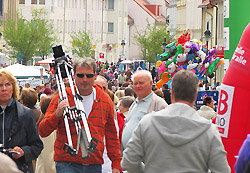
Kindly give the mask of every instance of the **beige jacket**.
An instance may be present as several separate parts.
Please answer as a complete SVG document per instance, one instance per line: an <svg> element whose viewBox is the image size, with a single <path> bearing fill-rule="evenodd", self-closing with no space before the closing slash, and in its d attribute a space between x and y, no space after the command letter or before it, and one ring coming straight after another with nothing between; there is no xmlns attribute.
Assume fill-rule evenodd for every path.
<svg viewBox="0 0 250 173"><path fill-rule="evenodd" d="M149 107L148 108L147 113L150 113L154 111L158 111L163 109L167 107L168 105L164 99L158 96L154 93L153 92L152 100ZM137 102L135 102L134 101L130 107L130 109L131 111L136 103Z"/></svg>
<svg viewBox="0 0 250 173"><path fill-rule="evenodd" d="M198 111L197 111L200 116L205 118L209 120L211 120L215 118L216 117L216 113L211 107L203 105Z"/></svg>

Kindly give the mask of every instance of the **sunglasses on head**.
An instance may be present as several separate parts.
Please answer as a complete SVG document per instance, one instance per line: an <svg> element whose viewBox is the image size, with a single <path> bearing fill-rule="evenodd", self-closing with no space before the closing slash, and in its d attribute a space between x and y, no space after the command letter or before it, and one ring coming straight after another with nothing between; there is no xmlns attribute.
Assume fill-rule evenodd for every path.
<svg viewBox="0 0 250 173"><path fill-rule="evenodd" d="M87 78L93 78L95 74L84 74L78 73L77 75L76 73L77 77L82 78L86 75Z"/></svg>

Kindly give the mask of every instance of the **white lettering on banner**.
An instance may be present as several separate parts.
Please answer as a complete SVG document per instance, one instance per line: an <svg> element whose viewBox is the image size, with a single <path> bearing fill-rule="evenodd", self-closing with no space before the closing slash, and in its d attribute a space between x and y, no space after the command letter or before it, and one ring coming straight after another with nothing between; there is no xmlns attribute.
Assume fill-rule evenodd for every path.
<svg viewBox="0 0 250 173"><path fill-rule="evenodd" d="M244 59L245 50L241 47L237 47L234 54L232 58L232 60L234 60L239 63L245 66L247 62L246 59Z"/></svg>
<svg viewBox="0 0 250 173"><path fill-rule="evenodd" d="M228 136L229 126L231 114L232 104L233 99L234 95L234 91L235 87L222 84L221 87L220 97L219 98L218 111L216 123L220 133L222 137L223 137L227 138Z"/></svg>

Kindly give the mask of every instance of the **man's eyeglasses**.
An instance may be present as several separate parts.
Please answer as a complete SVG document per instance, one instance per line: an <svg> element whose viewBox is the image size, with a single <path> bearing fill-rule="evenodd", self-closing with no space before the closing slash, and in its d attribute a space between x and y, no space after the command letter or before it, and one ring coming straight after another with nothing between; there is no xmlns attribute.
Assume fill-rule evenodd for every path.
<svg viewBox="0 0 250 173"><path fill-rule="evenodd" d="M86 75L87 78L93 78L95 74L85 74L77 73L77 75L76 73L77 77L82 78Z"/></svg>

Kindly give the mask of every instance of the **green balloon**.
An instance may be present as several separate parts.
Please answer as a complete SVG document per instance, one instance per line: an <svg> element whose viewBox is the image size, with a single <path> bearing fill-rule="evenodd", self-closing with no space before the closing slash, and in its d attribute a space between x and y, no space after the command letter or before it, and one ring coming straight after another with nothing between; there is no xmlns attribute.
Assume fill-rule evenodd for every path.
<svg viewBox="0 0 250 173"><path fill-rule="evenodd" d="M220 59L218 56L209 66L207 71L207 75L211 75L215 70L218 63L219 63Z"/></svg>

